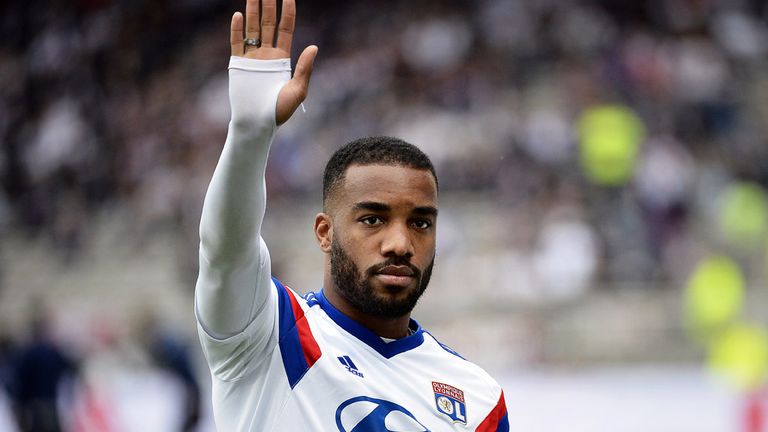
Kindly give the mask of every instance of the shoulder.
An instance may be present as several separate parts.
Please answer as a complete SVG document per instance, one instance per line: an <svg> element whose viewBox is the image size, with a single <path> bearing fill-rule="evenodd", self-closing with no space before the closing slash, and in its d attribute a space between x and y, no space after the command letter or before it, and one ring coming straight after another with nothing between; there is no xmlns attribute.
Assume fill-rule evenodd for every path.
<svg viewBox="0 0 768 432"><path fill-rule="evenodd" d="M503 390L498 382L486 371L478 365L464 358L454 350L439 341L430 333L425 331L425 342L431 347L430 351L436 356L432 361L440 363L440 370L435 372L432 386L436 397L442 396L467 404L463 408L468 420L473 424L478 424L477 431L509 431L507 411ZM471 404L473 408L470 413L466 408Z"/></svg>
<svg viewBox="0 0 768 432"><path fill-rule="evenodd" d="M467 359L449 346L443 343L439 340L430 332L424 330L425 343L432 347L432 351L439 361L443 368L450 370L458 376L462 376L466 380L474 380L479 384L489 389L501 391L501 386L485 369L473 362Z"/></svg>
<svg viewBox="0 0 768 432"><path fill-rule="evenodd" d="M436 338L430 331L424 330L425 338L435 344L447 353L452 355L466 362L471 363L467 360L460 354L449 346L443 343Z"/></svg>
<svg viewBox="0 0 768 432"><path fill-rule="evenodd" d="M308 296L312 293L302 296L288 285L283 283L276 278L272 276L272 284L277 293L278 303L278 308L281 314L285 315L289 314L293 316L294 320L300 318L305 314L303 313L313 305L308 303Z"/></svg>

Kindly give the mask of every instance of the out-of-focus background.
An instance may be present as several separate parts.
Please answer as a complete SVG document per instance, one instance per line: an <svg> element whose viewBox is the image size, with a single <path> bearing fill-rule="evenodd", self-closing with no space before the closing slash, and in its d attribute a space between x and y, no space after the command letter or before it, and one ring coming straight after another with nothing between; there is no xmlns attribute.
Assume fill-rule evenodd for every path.
<svg viewBox="0 0 768 432"><path fill-rule="evenodd" d="M338 2L300 1L294 56L310 42L321 47L306 108L279 130L267 172L270 201L264 234L271 248L275 275L300 292L321 289L322 258L312 239L312 219L320 207L320 177L325 161L337 147L358 136L384 134L399 136L422 147L435 161L441 184L438 256L433 282L414 315L440 339L494 374L504 385L513 431L562 431L759 432L768 430L768 336L768 6L760 0L663 0L632 2L547 0L353 0ZM242 0L11 0L0 7L0 431L128 431L212 431L208 376L196 338L192 303L197 267L197 229L203 195L225 137L229 112L227 96L228 28L231 13L244 7Z"/></svg>

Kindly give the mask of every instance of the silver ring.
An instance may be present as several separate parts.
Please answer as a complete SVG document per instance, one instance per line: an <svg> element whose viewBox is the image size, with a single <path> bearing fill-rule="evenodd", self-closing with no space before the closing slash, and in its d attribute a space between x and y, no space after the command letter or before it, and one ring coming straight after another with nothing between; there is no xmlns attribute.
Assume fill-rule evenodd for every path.
<svg viewBox="0 0 768 432"><path fill-rule="evenodd" d="M244 44L247 46L261 47L261 42L259 38L246 38L245 40L244 38Z"/></svg>

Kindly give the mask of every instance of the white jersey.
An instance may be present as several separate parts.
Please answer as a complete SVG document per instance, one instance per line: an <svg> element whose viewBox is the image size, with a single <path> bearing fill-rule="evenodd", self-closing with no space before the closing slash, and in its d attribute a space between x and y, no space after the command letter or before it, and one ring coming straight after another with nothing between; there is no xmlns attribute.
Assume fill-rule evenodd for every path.
<svg viewBox="0 0 768 432"><path fill-rule="evenodd" d="M339 431L344 432L435 431L509 431L502 388L484 371L447 348L411 319L411 336L387 342L337 310L326 299L321 291L302 297L270 276L271 267L268 249L259 235L265 207L264 169L269 146L275 131L274 109L278 91L290 76L289 60L262 61L233 57L230 63L230 96L233 117L223 153L206 196L201 224L200 273L196 289L196 311L200 337L213 379L213 408L218 430L229 432Z"/></svg>

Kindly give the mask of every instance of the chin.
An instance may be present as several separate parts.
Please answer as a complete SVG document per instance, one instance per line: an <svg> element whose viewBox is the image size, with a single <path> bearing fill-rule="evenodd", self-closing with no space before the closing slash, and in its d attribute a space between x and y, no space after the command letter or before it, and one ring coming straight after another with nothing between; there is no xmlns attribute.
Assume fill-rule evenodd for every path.
<svg viewBox="0 0 768 432"><path fill-rule="evenodd" d="M382 305L395 306L395 309L402 309L404 305L413 302L413 296L418 290L418 284L406 286L394 285L382 285L376 286L373 294Z"/></svg>
<svg viewBox="0 0 768 432"><path fill-rule="evenodd" d="M392 297L404 298L418 289L419 281L414 281L408 285L392 284L381 283L383 282L375 280L369 282L373 288L374 286L376 291L383 297L391 298Z"/></svg>

